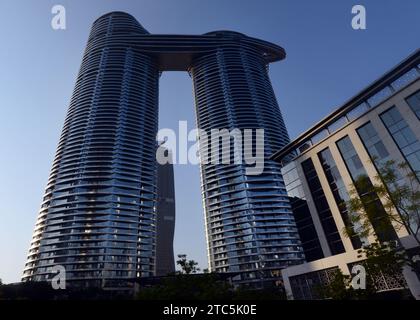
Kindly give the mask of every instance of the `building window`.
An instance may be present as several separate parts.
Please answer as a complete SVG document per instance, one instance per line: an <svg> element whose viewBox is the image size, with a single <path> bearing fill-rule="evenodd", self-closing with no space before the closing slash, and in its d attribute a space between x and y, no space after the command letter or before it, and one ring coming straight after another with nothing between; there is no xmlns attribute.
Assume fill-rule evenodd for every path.
<svg viewBox="0 0 420 320"><path fill-rule="evenodd" d="M331 153L330 149L328 148L320 152L318 156L329 184L330 189L333 194L334 198L341 215L343 222L347 228L353 230L353 226L350 218L349 213L347 206L347 202L350 198L342 178ZM358 249L362 246L362 242L355 232L350 238L352 245L354 249Z"/></svg>
<svg viewBox="0 0 420 320"><path fill-rule="evenodd" d="M330 268L298 275L289 278L290 282L291 289L295 300L311 300L323 298L320 294L320 290L319 289L332 283L336 277L337 273L339 272L339 268L336 266Z"/></svg>
<svg viewBox="0 0 420 320"><path fill-rule="evenodd" d="M389 153L387 149L371 123L370 121L356 130L367 151L372 161L373 161L377 168L381 168L387 161L391 160Z"/></svg>
<svg viewBox="0 0 420 320"><path fill-rule="evenodd" d="M355 186L357 192L364 206L366 211L372 212L376 209L377 215L374 220L373 218L370 222L378 237L379 241L387 241L396 239L397 236L387 216L384 208L376 193L372 193L372 183L349 137L347 136L336 142L339 150Z"/></svg>
<svg viewBox="0 0 420 320"><path fill-rule="evenodd" d="M330 134L331 134L345 126L347 123L347 119L346 117L342 117L340 118L330 125L328 126L328 130Z"/></svg>
<svg viewBox="0 0 420 320"><path fill-rule="evenodd" d="M385 145L379 136L376 130L373 126L371 122L369 122L357 129L357 132L363 144L369 155L377 170L378 171L385 166L388 162L393 160L388 151ZM397 163L393 165L398 179L397 183L404 179L400 172ZM395 186L393 185L387 185L388 190L394 190Z"/></svg>
<svg viewBox="0 0 420 320"><path fill-rule="evenodd" d="M387 98L392 95L392 91L389 86L385 87L375 94L368 99L368 102L371 107L374 107L378 105Z"/></svg>
<svg viewBox="0 0 420 320"><path fill-rule="evenodd" d="M369 122L357 129L357 132L363 144L369 155L377 170L378 171L385 166L388 162L393 160L385 145L374 127L371 122ZM404 180L404 177L402 176L397 164L394 164L393 167L398 178L397 185L400 181L400 179ZM393 190L395 187L392 185L387 186L389 190Z"/></svg>
<svg viewBox="0 0 420 320"><path fill-rule="evenodd" d="M327 137L328 135L328 131L325 129L322 130L311 138L312 145L314 145L316 144Z"/></svg>
<svg viewBox="0 0 420 320"><path fill-rule="evenodd" d="M342 243L341 238L339 233L326 198L316 171L311 158L310 158L302 162L302 167L319 217L323 229L329 246L332 254L333 255L339 254L345 252L344 247Z"/></svg>
<svg viewBox="0 0 420 320"><path fill-rule="evenodd" d="M397 91L398 90L406 86L415 80L419 77L419 75L418 71L414 68L410 70L393 82L391 84L392 88Z"/></svg>
<svg viewBox="0 0 420 320"><path fill-rule="evenodd" d="M380 116L385 126L399 148L403 155L405 159L420 180L420 143L409 126L396 107L394 106L382 114Z"/></svg>
<svg viewBox="0 0 420 320"><path fill-rule="evenodd" d="M307 263L308 262L324 258L324 255L319 240L307 202L297 170L295 162L292 162L282 168L282 173L288 194L299 235Z"/></svg>
<svg viewBox="0 0 420 320"><path fill-rule="evenodd" d="M420 118L420 90L414 94L407 98L406 100L408 104L412 110L416 115L419 120Z"/></svg>
<svg viewBox="0 0 420 320"><path fill-rule="evenodd" d="M304 152L311 147L311 141L306 141L305 143L300 146L297 150L298 150L298 154L300 154Z"/></svg>
<svg viewBox="0 0 420 320"><path fill-rule="evenodd" d="M369 108L368 105L364 102L362 103L347 113L347 117L349 121L355 120L355 119L359 117L363 114L368 111Z"/></svg>

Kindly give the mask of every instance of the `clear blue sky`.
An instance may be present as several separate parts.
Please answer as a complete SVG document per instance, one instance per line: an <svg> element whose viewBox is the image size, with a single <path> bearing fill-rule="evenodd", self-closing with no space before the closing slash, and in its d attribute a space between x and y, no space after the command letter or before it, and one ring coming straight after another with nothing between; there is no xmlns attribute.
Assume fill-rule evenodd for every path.
<svg viewBox="0 0 420 320"><path fill-rule="evenodd" d="M92 22L102 14L115 10L125 11L135 16L142 25L152 33L176 33L199 34L214 30L230 29L282 45L288 51L286 60L270 66L271 80L290 134L293 138L319 120L419 47L420 21L420 0L309 1L283 0L167 0L76 0L32 1L0 0L0 120L0 277L5 282L18 281L21 275L37 214L88 35ZM177 214L175 253L187 253L203 267L207 266L199 174L199 167L190 165L179 165L175 167ZM191 81L187 73L163 73L160 88L160 127L177 128L179 120L187 120L191 129L195 124ZM354 31L351 27L351 6L362 3L367 8L367 31ZM55 31L50 27L51 9L54 4L63 4L67 11L67 30Z"/></svg>

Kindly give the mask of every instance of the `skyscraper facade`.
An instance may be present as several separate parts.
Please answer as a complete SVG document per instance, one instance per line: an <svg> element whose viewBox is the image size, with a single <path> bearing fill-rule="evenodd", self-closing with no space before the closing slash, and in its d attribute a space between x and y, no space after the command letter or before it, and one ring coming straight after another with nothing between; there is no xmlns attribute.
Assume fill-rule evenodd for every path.
<svg viewBox="0 0 420 320"><path fill-rule="evenodd" d="M245 164L202 164L201 169L202 188L210 271L219 272L234 272L238 283L259 287L280 280L280 269L303 261L303 256L297 231L282 179L279 164L269 159L270 155L288 143L288 137L268 75L268 64L285 58L285 53L282 47L232 31L220 31L199 35L151 35L131 16L122 12L112 12L101 17L94 22L80 69L35 230L23 276L23 280L48 280L54 265L62 265L66 268L67 279L75 282L120 284L126 279L153 275L156 271L156 231L157 165L155 157L158 110L158 80L161 71L188 71L193 78L198 128L208 131L212 129L264 129L264 171L258 175L248 175Z"/></svg>
<svg viewBox="0 0 420 320"><path fill-rule="evenodd" d="M201 169L209 261L210 270L218 272L238 272L238 282L253 287L269 286L269 282L278 277L281 269L302 260L295 224L286 195L279 165L268 158L275 150L287 144L289 139L267 72L267 61L263 53L252 45L239 42L243 35L228 31L221 31L207 34L227 39L232 39L232 43L219 48L194 60L191 69L194 85L198 128L208 131L215 129L240 129L243 133L245 129L264 129L264 171L257 175L247 175L245 163L222 164L212 163L202 165Z"/></svg>
<svg viewBox="0 0 420 320"><path fill-rule="evenodd" d="M148 34L135 20L127 15L109 16L96 21L91 30L55 157L35 229L23 277L24 280L47 280L51 275L51 267L62 264L66 270L66 278L74 283L80 280L81 284L101 285L107 281L122 280L136 277L153 275L155 266L155 227L156 183L155 138L158 122L158 89L159 69L154 58L132 48L130 42L120 41L120 36L130 33Z"/></svg>

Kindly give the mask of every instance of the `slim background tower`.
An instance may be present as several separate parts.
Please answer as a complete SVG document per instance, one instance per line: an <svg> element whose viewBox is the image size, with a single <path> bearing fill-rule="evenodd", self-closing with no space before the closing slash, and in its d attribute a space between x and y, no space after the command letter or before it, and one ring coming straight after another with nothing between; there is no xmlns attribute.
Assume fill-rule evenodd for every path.
<svg viewBox="0 0 420 320"><path fill-rule="evenodd" d="M173 166L170 162L166 164L158 164L158 176L157 185L158 191L156 233L156 276L164 276L169 274L175 272L174 250L173 246L175 223L175 196L174 177Z"/></svg>

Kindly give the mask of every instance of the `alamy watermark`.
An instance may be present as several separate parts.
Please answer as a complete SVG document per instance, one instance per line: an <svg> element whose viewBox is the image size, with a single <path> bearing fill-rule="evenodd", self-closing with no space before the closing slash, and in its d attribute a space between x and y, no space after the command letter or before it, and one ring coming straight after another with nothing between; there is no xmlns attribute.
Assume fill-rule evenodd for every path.
<svg viewBox="0 0 420 320"><path fill-rule="evenodd" d="M351 13L355 16L353 16L351 21L351 25L354 30L366 30L366 9L364 5L358 4L351 7ZM59 4L55 4L51 9L53 16L51 20L51 27L55 30L66 30L66 10L64 6Z"/></svg>
<svg viewBox="0 0 420 320"><path fill-rule="evenodd" d="M178 135L173 129L166 128L159 130L156 139L163 142L158 148L156 154L156 159L158 163L163 165L168 163L175 164L221 164L225 165L234 164L245 164L246 175L258 175L262 173L264 169L264 129L241 129L237 128L229 129L213 129L209 130L197 129L188 130L187 121L179 121ZM189 146L192 141L194 143Z"/></svg>
<svg viewBox="0 0 420 320"><path fill-rule="evenodd" d="M351 273L353 276L351 283L352 288L356 290L360 289L365 290L366 288L366 271L364 266L360 265L354 265L352 268Z"/></svg>
<svg viewBox="0 0 420 320"><path fill-rule="evenodd" d="M66 289L66 270L64 266L60 265L54 265L51 271L54 275L51 280L51 284L52 288L56 290L61 289Z"/></svg>
<svg viewBox="0 0 420 320"><path fill-rule="evenodd" d="M354 30L365 30L366 28L366 10L365 6L359 4L353 6L351 12L354 15L351 21L351 25Z"/></svg>
<svg viewBox="0 0 420 320"><path fill-rule="evenodd" d="M51 27L55 30L65 30L66 28L66 11L64 6L62 5L55 5L51 8L51 12L53 15L51 22Z"/></svg>

